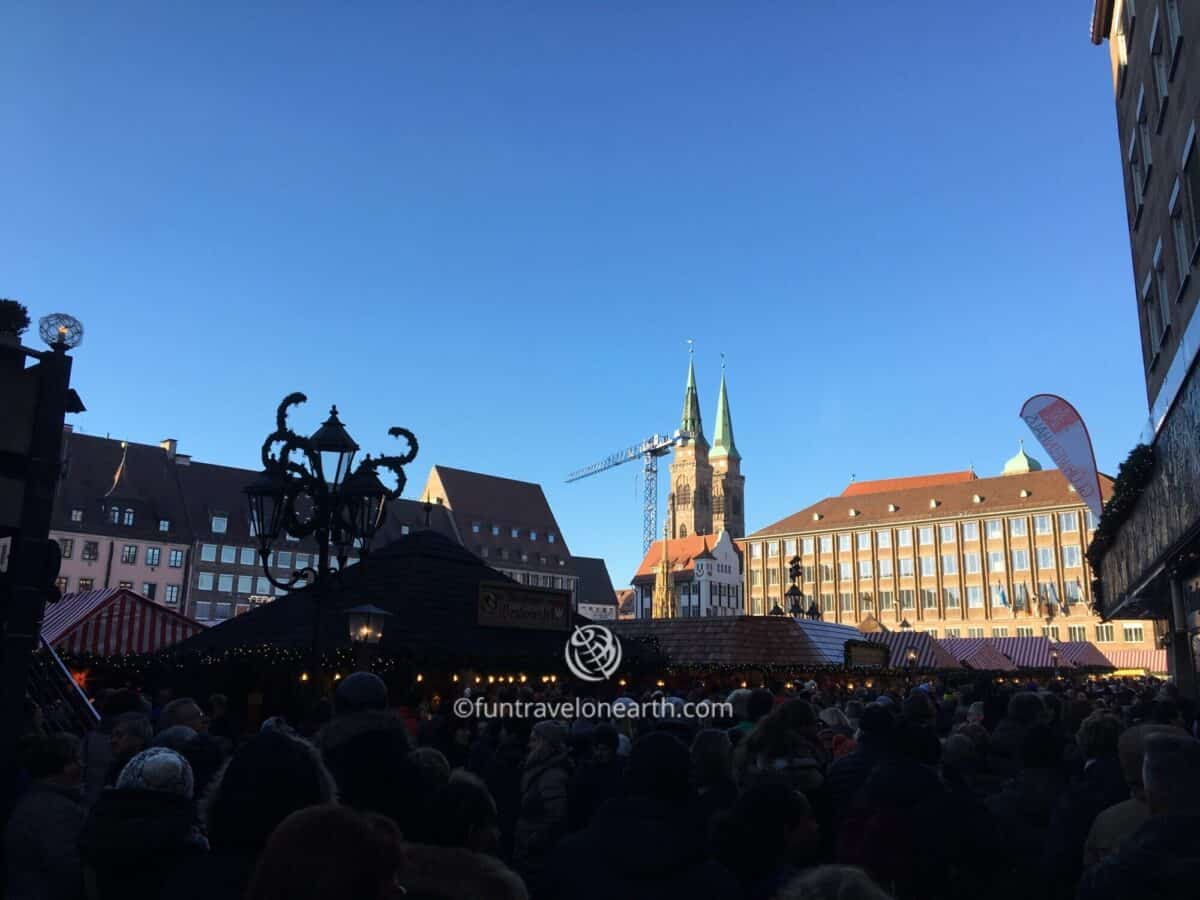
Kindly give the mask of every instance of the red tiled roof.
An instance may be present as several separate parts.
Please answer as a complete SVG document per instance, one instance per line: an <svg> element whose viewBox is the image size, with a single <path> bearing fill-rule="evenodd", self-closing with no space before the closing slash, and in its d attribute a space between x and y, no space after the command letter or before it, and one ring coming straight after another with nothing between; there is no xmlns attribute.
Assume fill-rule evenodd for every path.
<svg viewBox="0 0 1200 900"><path fill-rule="evenodd" d="M948 484L954 484L973 480L977 477L973 470L969 470L866 481L856 481L849 484L839 496L845 497L899 490L922 488Z"/></svg>
<svg viewBox="0 0 1200 900"><path fill-rule="evenodd" d="M753 667L767 665L809 667L842 666L845 662L845 645L848 640L862 640L863 636L854 627L775 616L736 616L695 618L626 620L607 624L623 638L657 637L661 651L672 665L724 665Z"/></svg>
<svg viewBox="0 0 1200 900"><path fill-rule="evenodd" d="M955 639L939 639L938 643L959 662L968 668L979 671L1014 671L1017 667L1011 660L997 649L995 645L985 638L959 638Z"/></svg>
<svg viewBox="0 0 1200 900"><path fill-rule="evenodd" d="M984 478L925 487L896 489L859 495L827 498L751 534L749 539L774 535L838 530L898 523L932 521L968 515L983 517L998 513L1059 507L1083 507L1083 502L1058 470L1051 469L1014 475ZM1112 479L1102 474L1100 480L1103 498L1107 500L1112 494ZM977 494L981 502L973 500ZM1029 492L1022 498L1021 491Z"/></svg>
<svg viewBox="0 0 1200 900"><path fill-rule="evenodd" d="M101 656L108 656L131 653L153 653L179 642L204 630L203 625L128 589L111 588L65 595L58 603L47 606L41 630L42 636L47 643L73 653L89 653Z"/></svg>
<svg viewBox="0 0 1200 900"><path fill-rule="evenodd" d="M1167 653L1165 649L1115 650L1107 650L1101 651L1117 669L1142 669L1151 674L1163 675L1168 673Z"/></svg>
<svg viewBox="0 0 1200 900"><path fill-rule="evenodd" d="M954 656L941 647L937 641L926 633L914 631L896 631L894 632L874 632L864 635L867 640L885 644L889 649L889 666L894 669L903 669L907 667L907 654L910 649L915 650L917 655L914 665L916 670L954 669L962 667Z"/></svg>
<svg viewBox="0 0 1200 900"><path fill-rule="evenodd" d="M694 560L702 554L709 553L719 540L719 535L697 535L684 538L667 540L671 573L692 571L694 565ZM648 550L634 577L654 576L662 558L664 541L655 541Z"/></svg>

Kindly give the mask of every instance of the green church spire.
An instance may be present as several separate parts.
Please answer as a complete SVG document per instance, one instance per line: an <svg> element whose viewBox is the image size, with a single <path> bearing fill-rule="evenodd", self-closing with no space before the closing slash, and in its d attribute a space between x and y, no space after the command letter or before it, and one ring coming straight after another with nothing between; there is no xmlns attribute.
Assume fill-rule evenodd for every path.
<svg viewBox="0 0 1200 900"><path fill-rule="evenodd" d="M735 443L729 406L726 382L724 360L722 360L722 371L714 433L713 451L711 456L725 456L732 459L740 460L740 456Z"/></svg>
<svg viewBox="0 0 1200 900"><path fill-rule="evenodd" d="M694 442L699 443L704 442L701 417L694 368L694 348L689 348L689 366L680 426L680 430L689 434Z"/></svg>

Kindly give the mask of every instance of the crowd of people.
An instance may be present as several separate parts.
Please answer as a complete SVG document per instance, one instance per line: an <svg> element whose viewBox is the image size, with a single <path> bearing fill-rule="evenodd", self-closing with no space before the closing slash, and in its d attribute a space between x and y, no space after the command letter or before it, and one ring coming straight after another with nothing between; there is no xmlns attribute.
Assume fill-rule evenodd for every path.
<svg viewBox="0 0 1200 900"><path fill-rule="evenodd" d="M248 734L232 721L226 697L147 699L135 690L110 691L98 699L101 724L83 737L43 731L34 710L26 726L21 793L4 832L5 895L15 900L109 900L413 898L743 898L749 900L871 900L1191 898L1200 857L1200 748L1195 707L1164 683L998 684L986 678L952 691L933 683L889 691L783 685L731 691L732 718L541 722L455 718L445 703L433 713L394 708L381 678L362 671L339 681L332 705L300 727L274 716ZM494 699L533 698L528 688L503 686Z"/></svg>

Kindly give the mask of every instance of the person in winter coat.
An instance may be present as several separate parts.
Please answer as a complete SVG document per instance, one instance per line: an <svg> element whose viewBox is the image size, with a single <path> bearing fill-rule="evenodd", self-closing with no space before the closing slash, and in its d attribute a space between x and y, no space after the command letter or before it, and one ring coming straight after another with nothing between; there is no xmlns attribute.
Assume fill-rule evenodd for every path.
<svg viewBox="0 0 1200 900"><path fill-rule="evenodd" d="M219 897L243 897L256 863L273 829L291 813L301 809L334 802L337 788L315 749L302 740L276 732L257 735L246 742L218 774L204 802L203 814L211 853L190 857L169 874L163 894L177 900L212 900Z"/></svg>
<svg viewBox="0 0 1200 900"><path fill-rule="evenodd" d="M193 803L193 775L188 762L178 753L165 747L152 747L135 756L121 773L115 789L104 790L91 811L79 841L88 900L158 900L168 874L192 855L204 853L208 846L197 826Z"/></svg>
<svg viewBox="0 0 1200 900"><path fill-rule="evenodd" d="M691 760L690 776L692 792L689 816L707 839L713 821L717 815L732 808L738 797L738 792L732 776L732 746L726 730L708 729L698 733L692 743L690 752Z"/></svg>
<svg viewBox="0 0 1200 900"><path fill-rule="evenodd" d="M521 804L514 837L514 866L530 885L533 893L537 896L536 884L549 852L568 828L568 788L571 766L565 746L566 731L560 724L552 721L543 721L534 726L530 736L529 747L521 778Z"/></svg>
<svg viewBox="0 0 1200 900"><path fill-rule="evenodd" d="M1117 853L1084 873L1078 891L1078 900L1123 900L1134 896L1142 900L1182 900L1196 896L1196 873L1200 868L1200 741L1189 737L1156 733L1147 738L1142 780L1150 816L1133 834L1122 842Z"/></svg>
<svg viewBox="0 0 1200 900"><path fill-rule="evenodd" d="M794 789L805 793L818 791L824 783L824 769L829 758L819 738L817 718L811 705L803 699L792 699L781 705L760 721L749 735L738 743L734 750L734 778L743 791L764 779L776 783L785 782Z"/></svg>
<svg viewBox="0 0 1200 900"><path fill-rule="evenodd" d="M735 877L721 865L709 859L705 839L696 822L689 818L688 750L676 737L662 732L651 732L634 743L629 761L625 793L603 805L587 828L564 839L550 856L541 892L531 891L540 900L684 900L738 900L742 893ZM611 848L600 858L597 848Z"/></svg>
<svg viewBox="0 0 1200 900"><path fill-rule="evenodd" d="M147 715L140 712L129 712L116 717L112 724L110 737L111 749L111 759L102 787L114 787L120 774L131 759L149 746L154 738L153 727ZM92 804L99 795L98 791L91 799Z"/></svg>
<svg viewBox="0 0 1200 900"><path fill-rule="evenodd" d="M790 882L812 858L818 843L818 828L811 805L802 793L789 789L785 783L775 784L763 782L743 793L731 811L719 816L713 828L712 843L717 859L739 878L746 900L772 900L783 886Z"/></svg>
<svg viewBox="0 0 1200 900"><path fill-rule="evenodd" d="M596 727L591 736L592 757L580 765L570 784L569 807L570 830L576 831L586 826L602 804L619 793L626 763L617 757L619 737L615 727L603 724Z"/></svg>
<svg viewBox="0 0 1200 900"><path fill-rule="evenodd" d="M71 735L58 734L49 736L30 736L22 745L23 764L32 781L18 800L4 834L4 857L7 869L7 897L11 900L77 900L82 896L83 880L77 841L86 817L81 802L81 777L80 742Z"/></svg>
<svg viewBox="0 0 1200 900"><path fill-rule="evenodd" d="M529 735L527 721L519 719L511 719L503 722L500 729L496 748L488 762L483 778L496 804L501 838L499 855L506 861L512 861L515 830L521 807L521 780Z"/></svg>

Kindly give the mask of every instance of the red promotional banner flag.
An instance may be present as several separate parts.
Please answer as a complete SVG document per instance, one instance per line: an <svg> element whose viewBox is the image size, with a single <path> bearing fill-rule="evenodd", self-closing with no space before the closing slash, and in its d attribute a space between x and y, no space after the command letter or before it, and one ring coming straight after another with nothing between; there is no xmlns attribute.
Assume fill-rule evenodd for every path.
<svg viewBox="0 0 1200 900"><path fill-rule="evenodd" d="M1103 505L1097 468L1090 435L1078 411L1066 400L1056 395L1038 394L1026 401L1019 413L1042 446L1098 520L1102 513Z"/></svg>

